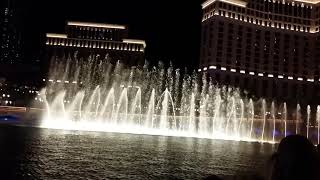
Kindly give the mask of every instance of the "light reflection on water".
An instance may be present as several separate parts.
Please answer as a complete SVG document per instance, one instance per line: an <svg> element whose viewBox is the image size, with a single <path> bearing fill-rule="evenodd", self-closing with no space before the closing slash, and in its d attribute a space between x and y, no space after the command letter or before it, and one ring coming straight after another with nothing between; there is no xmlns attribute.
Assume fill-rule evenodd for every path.
<svg viewBox="0 0 320 180"><path fill-rule="evenodd" d="M145 179L199 179L211 174L223 175L224 176L247 173L259 173L274 150L274 146L270 144L264 144L243 142L177 137L152 136L97 132L90 132L68 131L41 129L14 127L0 127L1 163L5 160L12 162L8 165L7 169L15 169L14 173L6 172L9 175L16 178L22 177L26 179L78 179L82 177L85 179ZM15 138L9 140L7 136L13 136L14 134ZM5 172L6 168L2 169Z"/></svg>

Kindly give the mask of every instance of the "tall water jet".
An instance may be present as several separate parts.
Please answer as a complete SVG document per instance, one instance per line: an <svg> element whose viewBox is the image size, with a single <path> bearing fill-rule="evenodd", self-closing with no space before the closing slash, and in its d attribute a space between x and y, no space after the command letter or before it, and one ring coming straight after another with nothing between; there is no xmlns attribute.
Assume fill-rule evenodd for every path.
<svg viewBox="0 0 320 180"><path fill-rule="evenodd" d="M196 122L195 115L195 95L193 92L191 95L190 106L189 115L188 130L191 133L195 133L196 131L196 124L195 120Z"/></svg>
<svg viewBox="0 0 320 180"><path fill-rule="evenodd" d="M225 132L228 136L228 132L230 124L231 119L235 116L236 107L235 109L236 103L234 98L232 98L232 102L231 111L229 115L229 117L227 117L227 120L225 130Z"/></svg>
<svg viewBox="0 0 320 180"><path fill-rule="evenodd" d="M97 116L100 103L100 88L101 87L97 86L91 95L87 104L84 110L85 115L84 115L87 120L96 118Z"/></svg>
<svg viewBox="0 0 320 180"><path fill-rule="evenodd" d="M240 103L241 103L240 108L241 112L240 116L240 120L238 130L238 138L242 137L241 136L241 126L243 121L245 108L244 107L244 102L241 98Z"/></svg>
<svg viewBox="0 0 320 180"><path fill-rule="evenodd" d="M163 99L161 105L160 122L160 129L168 129L168 119L169 103L169 93L168 89L166 89L163 95Z"/></svg>
<svg viewBox="0 0 320 180"><path fill-rule="evenodd" d="M299 123L301 119L301 108L299 104L297 104L296 113L296 134L299 134Z"/></svg>
<svg viewBox="0 0 320 180"><path fill-rule="evenodd" d="M262 114L263 121L262 132L261 137L261 141L264 142L264 137L266 122L266 102L263 98L262 105L262 112L263 116Z"/></svg>
<svg viewBox="0 0 320 180"><path fill-rule="evenodd" d="M203 98L203 100L199 103L201 104L200 107L199 123L199 132L200 132L205 135L208 133L208 123L207 118L208 120L207 113L207 105L209 97L208 94L207 96Z"/></svg>
<svg viewBox="0 0 320 180"><path fill-rule="evenodd" d="M284 131L285 135L284 135L286 138L287 134L287 105L285 101L284 106L284 113L283 111L284 115L284 130L285 132Z"/></svg>
<svg viewBox="0 0 320 180"><path fill-rule="evenodd" d="M117 104L116 113L115 113L116 115L114 119L113 117L113 124L120 124L127 119L128 119L128 103L127 88L123 88L123 89L120 96L119 100Z"/></svg>
<svg viewBox="0 0 320 180"><path fill-rule="evenodd" d="M311 109L309 104L307 107L307 136L306 134L307 138L309 138L309 133L310 121Z"/></svg>
<svg viewBox="0 0 320 180"><path fill-rule="evenodd" d="M250 98L249 105L251 109L251 117L250 130L250 134L249 135L250 139L254 138L252 137L253 131L254 115L254 106L252 98L251 100Z"/></svg>
<svg viewBox="0 0 320 180"><path fill-rule="evenodd" d="M77 121L82 118L82 104L85 94L83 91L81 91L77 93L74 99L70 105L69 105L67 109L68 115L69 117L68 118L73 118L71 119ZM74 116L77 115L79 116ZM71 114L71 117L70 116Z"/></svg>
<svg viewBox="0 0 320 180"><path fill-rule="evenodd" d="M130 118L129 116L130 122L128 123L134 124L138 123L137 124L141 123L141 88L138 88L137 92L131 105Z"/></svg>
<svg viewBox="0 0 320 180"><path fill-rule="evenodd" d="M154 126L155 121L154 123L155 107L155 90L153 87L150 99L148 105L147 113L146 117L145 122L146 127L151 128L155 127Z"/></svg>
<svg viewBox="0 0 320 180"><path fill-rule="evenodd" d="M53 111L50 111L49 117L52 118L53 114L53 112L56 116L61 117L65 117L66 113L65 106L65 102L64 98L65 100L66 93L67 92L63 91L59 93L58 94L53 101L51 105L51 108L49 108Z"/></svg>
<svg viewBox="0 0 320 180"><path fill-rule="evenodd" d="M212 120L212 133L214 134L216 130L216 123L218 120L220 116L220 111L221 101L221 97L220 95L216 95L218 96L216 97L214 102L215 106L214 104L215 109L214 116Z"/></svg>
<svg viewBox="0 0 320 180"><path fill-rule="evenodd" d="M113 116L114 116L115 106L114 92L114 88L111 88L109 91L107 96L104 102L104 104L101 109L100 115L100 119L104 119L105 118L110 121ZM110 112L107 112L108 111Z"/></svg>
<svg viewBox="0 0 320 180"><path fill-rule="evenodd" d="M274 102L272 102L271 107L271 113L273 121L273 129L272 133L273 131L272 136L272 142L275 142L276 126L276 122L275 111L275 106Z"/></svg>
<svg viewBox="0 0 320 180"><path fill-rule="evenodd" d="M317 109L317 135L318 143L317 143L319 146L320 142L320 107L318 104Z"/></svg>

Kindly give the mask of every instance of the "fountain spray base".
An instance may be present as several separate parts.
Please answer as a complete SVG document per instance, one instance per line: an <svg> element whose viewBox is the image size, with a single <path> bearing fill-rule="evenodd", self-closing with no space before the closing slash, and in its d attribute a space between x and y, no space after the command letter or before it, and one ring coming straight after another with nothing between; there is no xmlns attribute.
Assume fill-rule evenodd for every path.
<svg viewBox="0 0 320 180"><path fill-rule="evenodd" d="M61 130L79 131L102 132L106 132L128 134L146 135L157 136L180 137L194 138L205 139L212 139L232 141L254 142L275 144L275 142L269 141L262 141L257 139L247 138L241 138L224 134L225 133L215 132L210 134L200 133L193 133L181 130L162 129L148 128L137 125L115 124L103 122L93 122L85 121L77 122L72 120L60 119L55 119L53 120L44 120L41 125L41 128Z"/></svg>

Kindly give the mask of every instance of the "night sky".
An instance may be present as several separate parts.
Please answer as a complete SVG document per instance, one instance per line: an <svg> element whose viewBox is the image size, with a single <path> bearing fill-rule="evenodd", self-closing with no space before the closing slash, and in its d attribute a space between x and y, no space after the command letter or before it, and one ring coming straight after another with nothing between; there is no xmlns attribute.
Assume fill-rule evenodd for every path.
<svg viewBox="0 0 320 180"><path fill-rule="evenodd" d="M147 42L147 47L146 54L149 61L156 62L159 60L166 62L172 61L174 65L180 67L197 68L199 58L201 21L201 4L204 0L191 0L189 1L175 0L96 0L78 1L80 0L33 0L29 1L23 0L16 0L15 6L19 9L22 24L25 55L28 59L36 58L39 51L44 49L44 36L46 32L64 33L66 20L97 22L106 23L124 24L129 27L130 38L145 39Z"/></svg>

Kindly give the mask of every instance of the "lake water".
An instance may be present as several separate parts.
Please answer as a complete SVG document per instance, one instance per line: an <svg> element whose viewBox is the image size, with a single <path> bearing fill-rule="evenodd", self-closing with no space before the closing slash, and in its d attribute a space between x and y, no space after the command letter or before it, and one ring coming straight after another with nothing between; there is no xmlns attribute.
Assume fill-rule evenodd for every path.
<svg viewBox="0 0 320 180"><path fill-rule="evenodd" d="M200 179L209 175L214 174L222 176L230 176L242 174L255 174L261 172L264 168L267 160L275 149L274 145L266 144L216 140L172 137L107 133L67 131L0 125L0 165L1 171L0 176L4 179L107 179Z"/></svg>

